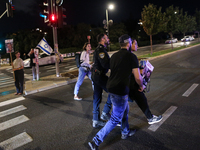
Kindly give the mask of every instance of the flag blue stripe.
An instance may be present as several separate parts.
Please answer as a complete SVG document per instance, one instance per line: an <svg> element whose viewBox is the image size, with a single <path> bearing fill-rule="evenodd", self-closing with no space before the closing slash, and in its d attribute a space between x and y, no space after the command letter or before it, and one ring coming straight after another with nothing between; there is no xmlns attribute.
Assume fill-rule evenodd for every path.
<svg viewBox="0 0 200 150"><path fill-rule="evenodd" d="M43 48L42 46L38 45L39 49L40 48L48 54L50 55L50 52Z"/></svg>

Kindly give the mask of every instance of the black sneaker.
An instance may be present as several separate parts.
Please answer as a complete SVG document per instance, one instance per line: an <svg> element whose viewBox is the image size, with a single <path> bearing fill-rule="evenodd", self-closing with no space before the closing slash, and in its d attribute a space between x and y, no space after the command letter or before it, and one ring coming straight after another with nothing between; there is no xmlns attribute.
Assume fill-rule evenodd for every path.
<svg viewBox="0 0 200 150"><path fill-rule="evenodd" d="M98 146L93 142L95 141L90 141L92 142L88 142L89 147L90 145L91 150L98 150Z"/></svg>
<svg viewBox="0 0 200 150"><path fill-rule="evenodd" d="M93 127L96 128L105 126L106 122L104 122L101 120L98 121L94 120L93 121Z"/></svg>
<svg viewBox="0 0 200 150"><path fill-rule="evenodd" d="M100 118L105 121L108 121L110 119L111 115L109 113L107 114L104 112L103 111Z"/></svg>
<svg viewBox="0 0 200 150"><path fill-rule="evenodd" d="M150 119L146 119L148 120L148 124L152 124L160 122L162 119L163 118L162 115L157 116L153 115L154 116Z"/></svg>
<svg viewBox="0 0 200 150"><path fill-rule="evenodd" d="M130 130L128 134L122 134L121 139L125 140L126 139L130 136L133 136L135 134L136 130L137 129L133 130Z"/></svg>

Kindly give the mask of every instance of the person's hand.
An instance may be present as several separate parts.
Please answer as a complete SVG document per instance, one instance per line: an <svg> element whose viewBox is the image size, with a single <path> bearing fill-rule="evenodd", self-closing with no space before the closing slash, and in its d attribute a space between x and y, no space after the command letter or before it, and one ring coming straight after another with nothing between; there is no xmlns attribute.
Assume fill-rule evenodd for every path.
<svg viewBox="0 0 200 150"><path fill-rule="evenodd" d="M144 88L143 90L143 86L139 87L138 91L141 92L143 92Z"/></svg>

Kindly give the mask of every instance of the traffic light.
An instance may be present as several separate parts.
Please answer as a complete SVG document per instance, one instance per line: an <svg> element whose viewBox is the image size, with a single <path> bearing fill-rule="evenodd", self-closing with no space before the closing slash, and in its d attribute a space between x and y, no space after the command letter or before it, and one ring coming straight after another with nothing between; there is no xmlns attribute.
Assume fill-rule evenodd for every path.
<svg viewBox="0 0 200 150"><path fill-rule="evenodd" d="M39 5L42 11L41 13L40 11L40 16L44 18L44 23L48 23L49 21L50 8L50 4L49 4L48 0L46 0L46 1Z"/></svg>
<svg viewBox="0 0 200 150"><path fill-rule="evenodd" d="M52 24L50 25L57 26L57 18L56 14L50 14L50 19L49 17L50 20L48 21Z"/></svg>
<svg viewBox="0 0 200 150"><path fill-rule="evenodd" d="M7 13L7 17L13 17L13 10L15 10L14 5L12 5L12 0L9 0L9 3L6 3Z"/></svg>
<svg viewBox="0 0 200 150"><path fill-rule="evenodd" d="M64 20L66 17L67 16L63 13L67 10L61 6L57 6L57 10L58 22L58 27L60 28L64 27L62 26L67 24Z"/></svg>

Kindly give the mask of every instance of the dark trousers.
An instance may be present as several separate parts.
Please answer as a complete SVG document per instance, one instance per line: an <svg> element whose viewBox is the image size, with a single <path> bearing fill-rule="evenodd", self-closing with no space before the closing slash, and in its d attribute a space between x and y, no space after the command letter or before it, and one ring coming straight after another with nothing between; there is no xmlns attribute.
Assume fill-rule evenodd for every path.
<svg viewBox="0 0 200 150"><path fill-rule="evenodd" d="M94 86L93 101L93 120L97 120L96 121L100 120L100 104L102 100L102 94L103 90L107 92L108 92L106 86L108 78L107 76L92 75L92 78ZM112 105L110 98L110 97L109 93L108 96L106 104L104 106L103 112L108 113L110 112Z"/></svg>
<svg viewBox="0 0 200 150"><path fill-rule="evenodd" d="M23 93L23 89L24 79L24 72L22 68L21 70L17 70L13 73L15 73L15 84L17 92L18 93Z"/></svg>
<svg viewBox="0 0 200 150"><path fill-rule="evenodd" d="M147 119L151 119L153 117L151 111L149 109L148 102L147 104L147 99L144 93L139 91L135 89L136 90L131 90L129 94L129 101L135 101L139 107L145 115L147 118Z"/></svg>

